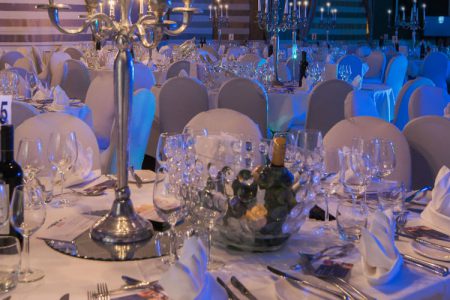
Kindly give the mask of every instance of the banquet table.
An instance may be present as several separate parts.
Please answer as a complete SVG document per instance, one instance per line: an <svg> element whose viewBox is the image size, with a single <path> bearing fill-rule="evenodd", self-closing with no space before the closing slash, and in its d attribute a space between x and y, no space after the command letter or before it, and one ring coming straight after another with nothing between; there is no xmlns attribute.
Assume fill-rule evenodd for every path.
<svg viewBox="0 0 450 300"><path fill-rule="evenodd" d="M126 275L141 279L158 280L167 268L158 258L135 261L112 262L81 259L62 254L48 247L43 241L36 238L39 231L31 238L31 266L45 270L45 276L42 280L32 283L18 285L16 289L10 292L11 300L20 299L59 299L64 293L70 293L70 299L85 299L87 290L95 290L98 282L107 282L109 289L122 286L121 275ZM225 267L213 272L213 276L220 276L227 284L232 274L240 279L253 294L259 299L327 299L324 295L314 290L298 290L286 281L276 278L265 267L269 265L285 270L297 261L297 250L305 251L315 247L313 229L318 222L308 220L297 234L290 239L286 246L277 252L261 253L249 253L213 247L213 258L225 262ZM354 264L349 282L377 299L450 299L450 276L443 278L405 264L396 280L380 286L370 286L363 276L358 252L356 250L344 260ZM43 227L47 227L63 216L69 216L100 209L109 209L114 198L112 190L107 190L107 194L99 197L77 197L71 195L76 202L75 206L68 208L58 208L47 207L47 217ZM152 184L146 184L140 189L131 183L132 198L136 207L152 204ZM411 248L409 241L402 239L396 243L400 251L418 257ZM296 272L296 276L314 281L314 279ZM421 223L416 215L411 215L412 222ZM105 180L105 175L92 184ZM282 292L289 295L283 298L278 294ZM232 288L240 298L244 299L236 289ZM8 295L1 295L2 299Z"/></svg>

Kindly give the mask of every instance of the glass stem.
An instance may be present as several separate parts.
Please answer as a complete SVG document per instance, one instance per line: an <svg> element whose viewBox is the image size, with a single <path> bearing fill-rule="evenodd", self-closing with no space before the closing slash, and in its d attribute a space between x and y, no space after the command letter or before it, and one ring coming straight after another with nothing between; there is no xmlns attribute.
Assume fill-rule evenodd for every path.
<svg viewBox="0 0 450 300"><path fill-rule="evenodd" d="M210 265L211 261L211 255L212 237L212 226L210 225L208 225L207 230L207 250L208 266Z"/></svg>
<svg viewBox="0 0 450 300"><path fill-rule="evenodd" d="M327 193L326 192L325 203L325 227L327 227L331 224L329 224L330 219L329 216L329 199L330 195Z"/></svg>
<svg viewBox="0 0 450 300"><path fill-rule="evenodd" d="M62 196L64 189L64 178L65 180L64 176L64 172L60 172L60 177L61 187L60 191Z"/></svg>
<svg viewBox="0 0 450 300"><path fill-rule="evenodd" d="M21 270L23 274L31 273L30 266L30 254L29 256L30 251L30 247L29 236L27 235L23 235L23 242L22 261L22 265Z"/></svg>
<svg viewBox="0 0 450 300"><path fill-rule="evenodd" d="M174 228L174 224L173 226L171 226L169 231L170 245L170 262L173 263L177 260L178 256L177 258L176 240L176 233Z"/></svg>

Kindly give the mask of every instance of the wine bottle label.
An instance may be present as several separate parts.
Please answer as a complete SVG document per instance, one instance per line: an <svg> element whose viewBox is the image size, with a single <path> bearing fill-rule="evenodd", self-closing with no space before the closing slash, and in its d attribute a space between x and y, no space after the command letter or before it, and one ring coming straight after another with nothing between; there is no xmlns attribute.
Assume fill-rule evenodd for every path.
<svg viewBox="0 0 450 300"><path fill-rule="evenodd" d="M8 206L9 202L8 200L6 203L2 202L0 202L0 221L3 221L3 217L8 214L9 204ZM10 234L10 230L9 221L6 221L4 225L2 226L0 226L0 235L8 235ZM5 195L5 199L10 199L9 196L9 186L10 185L6 184L4 186Z"/></svg>

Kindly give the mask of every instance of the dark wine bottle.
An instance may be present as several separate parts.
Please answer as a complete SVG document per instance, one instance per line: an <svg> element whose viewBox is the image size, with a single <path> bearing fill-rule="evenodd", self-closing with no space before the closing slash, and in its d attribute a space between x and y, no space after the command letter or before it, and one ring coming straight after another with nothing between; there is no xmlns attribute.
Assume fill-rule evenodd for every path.
<svg viewBox="0 0 450 300"><path fill-rule="evenodd" d="M268 47L268 57L272 56L274 51L273 46L271 43Z"/></svg>
<svg viewBox="0 0 450 300"><path fill-rule="evenodd" d="M379 48L382 49L384 45L384 36L380 36L379 43Z"/></svg>
<svg viewBox="0 0 450 300"><path fill-rule="evenodd" d="M98 41L98 39L95 43L95 48L98 52L99 51L102 49L101 41Z"/></svg>
<svg viewBox="0 0 450 300"><path fill-rule="evenodd" d="M306 79L306 75L308 64L306 56L306 51L302 51L302 57L300 65L299 80L299 87L302 87L302 80L305 76Z"/></svg>
<svg viewBox="0 0 450 300"><path fill-rule="evenodd" d="M425 57L425 51L426 53L425 45L424 41L421 42L420 51L420 59L424 59Z"/></svg>
<svg viewBox="0 0 450 300"><path fill-rule="evenodd" d="M4 181L6 185L6 193L8 193L8 198L10 202L15 188L15 187L23 183L23 172L21 168L18 164L14 159L14 129L13 125L2 125L0 133L0 180ZM22 237L10 224L9 227L5 226L7 228L1 228L1 235L11 235L17 237L22 244Z"/></svg>
<svg viewBox="0 0 450 300"><path fill-rule="evenodd" d="M399 51L399 44L397 41L395 44L395 49L398 54Z"/></svg>

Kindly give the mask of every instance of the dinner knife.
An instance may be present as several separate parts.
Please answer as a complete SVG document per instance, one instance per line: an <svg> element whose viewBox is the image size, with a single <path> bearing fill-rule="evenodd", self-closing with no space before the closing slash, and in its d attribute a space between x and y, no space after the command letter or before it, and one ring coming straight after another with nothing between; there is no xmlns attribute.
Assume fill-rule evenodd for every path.
<svg viewBox="0 0 450 300"><path fill-rule="evenodd" d="M234 276L232 276L230 282L231 280L231 284L242 294L246 297L251 300L256 300L258 299Z"/></svg>
<svg viewBox="0 0 450 300"><path fill-rule="evenodd" d="M140 188L142 187L143 182L141 178L136 174L133 166L130 166L129 169L132 176L136 182L137 187Z"/></svg>
<svg viewBox="0 0 450 300"><path fill-rule="evenodd" d="M240 300L234 293L226 284L220 277L216 277L217 282L226 290L228 297L229 300Z"/></svg>
<svg viewBox="0 0 450 300"><path fill-rule="evenodd" d="M448 274L448 268L442 265L437 264L426 261L406 254L402 254L402 256L405 262L412 264L418 267L432 272L445 278Z"/></svg>
<svg viewBox="0 0 450 300"><path fill-rule="evenodd" d="M446 247L446 246L435 243L415 236L399 232L395 233L399 236L412 239L418 243L428 247L432 248L449 253L450 253L450 247Z"/></svg>

